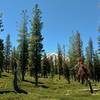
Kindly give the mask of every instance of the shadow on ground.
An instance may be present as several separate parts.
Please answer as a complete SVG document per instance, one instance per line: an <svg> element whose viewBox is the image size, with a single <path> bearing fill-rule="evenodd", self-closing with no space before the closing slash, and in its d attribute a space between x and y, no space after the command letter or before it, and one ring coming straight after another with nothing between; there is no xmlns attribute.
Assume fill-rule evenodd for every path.
<svg viewBox="0 0 100 100"><path fill-rule="evenodd" d="M15 93L20 93L27 94L29 93L24 90L22 89L17 89Z"/></svg>
<svg viewBox="0 0 100 100"><path fill-rule="evenodd" d="M0 91L0 94L11 93L12 92L16 92L14 91L9 91L5 90L7 91Z"/></svg>
<svg viewBox="0 0 100 100"><path fill-rule="evenodd" d="M12 91L6 90L0 91L0 94L4 94L13 93L19 93L28 94L28 92L24 91L26 90L20 89L17 91Z"/></svg>
<svg viewBox="0 0 100 100"><path fill-rule="evenodd" d="M38 87L46 88L50 88L48 86L44 85L38 85Z"/></svg>
<svg viewBox="0 0 100 100"><path fill-rule="evenodd" d="M38 82L38 86L36 87L48 88L50 87L47 86L43 84L45 83L40 82ZM34 84L35 84L35 82L27 80L24 80L24 82L28 82Z"/></svg>
<svg viewBox="0 0 100 100"><path fill-rule="evenodd" d="M35 84L35 82L27 80L24 80L24 82L28 82L34 84ZM39 82L37 83L39 84L43 84L45 83Z"/></svg>
<svg viewBox="0 0 100 100"><path fill-rule="evenodd" d="M1 76L5 77L9 77L10 76L4 75Z"/></svg>

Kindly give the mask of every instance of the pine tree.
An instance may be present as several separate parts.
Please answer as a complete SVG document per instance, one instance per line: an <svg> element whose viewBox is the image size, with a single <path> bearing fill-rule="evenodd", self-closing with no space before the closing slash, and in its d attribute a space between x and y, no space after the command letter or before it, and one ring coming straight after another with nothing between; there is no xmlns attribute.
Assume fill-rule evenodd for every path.
<svg viewBox="0 0 100 100"><path fill-rule="evenodd" d="M63 47L63 73L66 80L67 78L68 83L70 83L70 73L68 65L68 62L66 58L65 49L65 44Z"/></svg>
<svg viewBox="0 0 100 100"><path fill-rule="evenodd" d="M41 21L41 12L38 6L38 4L36 4L33 10L33 17L31 23L31 35L32 33L31 37L30 44L31 57L32 67L31 65L32 68L31 69L33 74L34 72L35 82L36 87L38 84L38 75L40 71L41 67L41 58L43 50L43 46L42 42L43 38L41 32L42 27L43 23Z"/></svg>
<svg viewBox="0 0 100 100"><path fill-rule="evenodd" d="M13 47L11 51L11 62L12 74L14 74L14 64L15 52L15 47Z"/></svg>
<svg viewBox="0 0 100 100"><path fill-rule="evenodd" d="M50 67L51 77L53 80L54 77L54 73L55 75L54 71L55 72L54 64L54 60L52 54L49 59Z"/></svg>
<svg viewBox="0 0 100 100"><path fill-rule="evenodd" d="M14 47L12 51L11 59L12 57L11 62L12 62L11 66L12 64L13 74L13 87L15 92L19 93L23 93L23 92L20 88L19 82L20 84L19 75L19 59L18 52L15 47Z"/></svg>
<svg viewBox="0 0 100 100"><path fill-rule="evenodd" d="M5 69L8 73L10 69L10 60L11 48L10 35L11 34L7 34L5 45Z"/></svg>
<svg viewBox="0 0 100 100"><path fill-rule="evenodd" d="M59 81L61 79L62 71L63 71L62 64L63 64L62 53L61 47L58 43L58 67L59 77Z"/></svg>
<svg viewBox="0 0 100 100"><path fill-rule="evenodd" d="M100 54L100 34L97 39L98 41L98 54ZM100 32L100 27L99 25L98 31Z"/></svg>
<svg viewBox="0 0 100 100"><path fill-rule="evenodd" d="M76 68L75 67L78 62L79 58L83 58L84 57L83 54L82 48L83 44L82 40L81 39L80 33L77 31L76 33L72 35L69 42L70 44L69 45L70 47L69 48L68 55L70 60L70 64L69 65L71 69L71 70L72 77L73 75L76 80L75 72ZM83 60L84 60L85 59L83 59Z"/></svg>
<svg viewBox="0 0 100 100"><path fill-rule="evenodd" d="M70 38L70 44L68 45L70 45L69 49L69 53L70 63L73 68L77 63L77 58L78 60L81 56L83 59L82 45L83 45L82 42L81 37L79 32L77 30L76 34L72 34L74 35Z"/></svg>
<svg viewBox="0 0 100 100"><path fill-rule="evenodd" d="M3 71L3 67L4 57L4 46L3 41L4 40L0 39L0 78L1 76L1 72Z"/></svg>
<svg viewBox="0 0 100 100"><path fill-rule="evenodd" d="M28 63L28 40L27 35L28 37L27 26L27 21L26 10L23 10L22 13L22 20L21 27L19 33L20 31L19 36L19 41L18 39L19 45L18 47L19 51L19 58L21 70L22 76L22 81L24 81L24 77L25 77L26 70Z"/></svg>
<svg viewBox="0 0 100 100"><path fill-rule="evenodd" d="M1 72L3 71L3 67L4 57L4 46L3 41L0 36L0 78L1 76ZM0 13L0 34L1 36L1 32L4 31L3 26L2 17L2 13Z"/></svg>
<svg viewBox="0 0 100 100"><path fill-rule="evenodd" d="M56 55L55 54L54 64L55 70L55 74L58 74L58 60Z"/></svg>
<svg viewBox="0 0 100 100"><path fill-rule="evenodd" d="M14 76L13 81L13 86L15 91L18 92L19 88L18 81L18 60L16 54L17 56L16 51L14 46L13 51L12 62L13 72Z"/></svg>
<svg viewBox="0 0 100 100"><path fill-rule="evenodd" d="M93 55L93 60L94 72L94 79L98 81L100 81L100 61L99 56L96 50Z"/></svg>
<svg viewBox="0 0 100 100"><path fill-rule="evenodd" d="M1 36L1 32L4 31L2 18L3 14L1 12L0 14L0 34Z"/></svg>
<svg viewBox="0 0 100 100"><path fill-rule="evenodd" d="M67 80L70 85L70 72L66 59L63 63L65 64L63 64L64 68L64 76L66 80L67 78Z"/></svg>
<svg viewBox="0 0 100 100"><path fill-rule="evenodd" d="M46 77L47 78L48 77L48 73L51 73L49 72L50 70L50 64L46 54L45 52L42 60L42 76L43 74L44 78Z"/></svg>
<svg viewBox="0 0 100 100"><path fill-rule="evenodd" d="M73 68L74 67L76 63L76 58L77 60L76 55L75 51L76 53L75 48L75 43L74 45L75 41L75 35L74 34L70 37L69 42L69 47L68 54L70 61L70 67Z"/></svg>
<svg viewBox="0 0 100 100"><path fill-rule="evenodd" d="M82 49L82 42L81 37L79 32L77 30L76 34L75 39L76 53L77 57L80 57L78 58L83 57L83 56L82 52L83 54Z"/></svg>
<svg viewBox="0 0 100 100"><path fill-rule="evenodd" d="M100 36L98 36L98 52L100 55Z"/></svg>
<svg viewBox="0 0 100 100"><path fill-rule="evenodd" d="M94 69L93 66L93 43L91 38L90 37L88 44L88 45L86 49L86 62L91 74L91 78L93 78Z"/></svg>

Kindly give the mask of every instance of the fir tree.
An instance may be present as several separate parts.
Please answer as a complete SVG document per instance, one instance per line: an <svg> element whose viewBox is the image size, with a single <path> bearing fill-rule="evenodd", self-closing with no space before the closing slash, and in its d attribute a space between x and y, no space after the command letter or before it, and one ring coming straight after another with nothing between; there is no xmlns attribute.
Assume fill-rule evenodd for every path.
<svg viewBox="0 0 100 100"><path fill-rule="evenodd" d="M1 78L1 73L3 70L4 57L4 46L3 41L4 40L0 39L0 76Z"/></svg>
<svg viewBox="0 0 100 100"><path fill-rule="evenodd" d="M7 34L5 45L5 69L8 73L10 69L10 60L11 48L10 35L11 34Z"/></svg>
<svg viewBox="0 0 100 100"><path fill-rule="evenodd" d="M64 76L65 78L68 82L70 85L70 72L66 59L63 63L65 64L63 64L64 68Z"/></svg>
<svg viewBox="0 0 100 100"><path fill-rule="evenodd" d="M78 62L79 58L83 58L84 58L82 48L83 43L82 42L81 37L79 32L77 31L76 33L72 35L69 42L70 44L69 43L69 48L68 55L70 60L70 64L69 65L71 69L71 70L72 77L73 75L76 80L75 73L75 66ZM83 59L83 60L84 60L85 59Z"/></svg>
<svg viewBox="0 0 100 100"><path fill-rule="evenodd" d="M42 74L44 77L45 78L46 77L47 79L48 75L48 74L50 70L50 64L46 54L46 52L43 57L42 64Z"/></svg>
<svg viewBox="0 0 100 100"><path fill-rule="evenodd" d="M51 76L52 80L54 77L54 73L55 75L54 71L55 73L54 62L53 56L50 56L49 62L50 64L50 68Z"/></svg>
<svg viewBox="0 0 100 100"><path fill-rule="evenodd" d="M59 77L59 81L61 79L62 71L63 71L62 66L63 62L62 55L62 51L60 45L58 43L58 67Z"/></svg>
<svg viewBox="0 0 100 100"><path fill-rule="evenodd" d="M14 74L14 64L15 52L15 47L13 47L13 49L11 51L11 62L12 74Z"/></svg>
<svg viewBox="0 0 100 100"><path fill-rule="evenodd" d="M98 81L100 81L100 61L99 56L96 50L93 55L93 60L94 72L94 79Z"/></svg>
<svg viewBox="0 0 100 100"><path fill-rule="evenodd" d="M31 55L31 59L32 67L31 65L32 68L31 69L33 74L34 72L35 82L36 87L38 84L38 75L41 69L41 58L43 50L43 46L42 42L43 38L41 32L42 27L43 23L41 21L41 12L37 4L36 4L33 10L33 17L31 23L31 32L32 36L31 34L30 47Z"/></svg>
<svg viewBox="0 0 100 100"><path fill-rule="evenodd" d="M94 69L93 66L93 43L91 38L90 37L87 48L86 49L86 59L87 65L89 69L91 74L91 78L93 78Z"/></svg>
<svg viewBox="0 0 100 100"><path fill-rule="evenodd" d="M3 41L0 36L0 78L1 76L1 72L3 71L3 67L4 57L4 46ZM1 32L4 31L2 19L2 15L4 14L0 13L0 35L1 37Z"/></svg>
<svg viewBox="0 0 100 100"><path fill-rule="evenodd" d="M98 36L98 52L100 55L100 36Z"/></svg>
<svg viewBox="0 0 100 100"><path fill-rule="evenodd" d="M1 36L1 32L4 31L2 18L3 14L1 12L0 14L0 34ZM0 38L1 38L1 37L0 36Z"/></svg>
<svg viewBox="0 0 100 100"><path fill-rule="evenodd" d="M18 46L19 52L19 58L21 70L22 76L22 81L24 81L24 77L25 77L26 70L28 63L28 40L27 35L28 37L28 33L27 30L28 32L27 27L27 21L26 10L23 10L22 13L22 21L20 30L19 37L20 37L18 41L19 43L19 48Z"/></svg>
<svg viewBox="0 0 100 100"><path fill-rule="evenodd" d="M63 73L66 80L67 78L68 83L70 83L70 73L68 65L68 62L66 58L65 49L65 44L63 47Z"/></svg>
<svg viewBox="0 0 100 100"><path fill-rule="evenodd" d="M82 42L81 37L79 32L77 30L76 34L72 34L74 35L70 38L70 42L69 47L70 45L69 50L69 55L70 61L72 64L70 65L74 67L76 63L77 65L77 58L78 60L81 56L83 58L82 46Z"/></svg>
<svg viewBox="0 0 100 100"><path fill-rule="evenodd" d="M97 51L99 55L100 53L100 34L97 39L98 41L98 51ZM99 25L98 32L100 32L100 27Z"/></svg>
<svg viewBox="0 0 100 100"><path fill-rule="evenodd" d="M54 64L55 70L55 74L58 74L58 60L56 55L55 54Z"/></svg>

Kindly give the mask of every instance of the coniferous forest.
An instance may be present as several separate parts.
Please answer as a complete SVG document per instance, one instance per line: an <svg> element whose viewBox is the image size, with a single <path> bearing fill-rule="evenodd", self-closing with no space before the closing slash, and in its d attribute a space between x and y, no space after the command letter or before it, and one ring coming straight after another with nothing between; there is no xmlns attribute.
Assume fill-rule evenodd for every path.
<svg viewBox="0 0 100 100"><path fill-rule="evenodd" d="M32 10L32 15L29 21L29 18L28 20L27 10L22 10L21 13L21 19L19 28L18 33L18 39L16 40L18 45L12 46L11 35L12 34L7 34L5 41L0 36L0 100L82 100L80 99L87 100L100 100L100 35L98 35L97 41L98 45L98 49L94 49L93 45L93 41L91 37L87 41L88 43L84 51L83 47L83 43L80 30L72 33L74 34L70 36L69 41L69 46L59 44L58 42L57 45L56 53L47 53L45 49L44 50L44 46L43 42L45 38L43 35L42 30L44 26L42 25L46 22L43 22L42 18L43 18L41 9L40 8L38 4L35 4ZM5 30L3 20L3 16L1 12L0 17L0 35ZM100 28L98 28L98 33L100 29ZM29 25L31 27L28 29Z"/></svg>

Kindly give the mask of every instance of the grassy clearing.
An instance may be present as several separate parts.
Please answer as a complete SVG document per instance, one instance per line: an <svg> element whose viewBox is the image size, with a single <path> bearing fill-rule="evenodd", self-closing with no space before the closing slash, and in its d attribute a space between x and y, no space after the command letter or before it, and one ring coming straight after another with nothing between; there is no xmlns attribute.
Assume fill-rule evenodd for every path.
<svg viewBox="0 0 100 100"><path fill-rule="evenodd" d="M100 100L100 91L96 92L93 94L92 94L88 91L84 91L81 89L89 89L89 87L84 85L82 85L79 83L71 81L71 84L67 84L67 81L62 78L61 80L58 80L56 76L53 80L49 78L49 79L40 78L39 81L39 87L35 87L34 84L34 79L32 78L27 76L25 82L19 82L21 88L28 92L27 96L26 94L22 94L16 93L14 92L12 82L13 76L8 74L4 74L4 75L0 80L0 96L0 100L82 100L80 99L85 100ZM96 83L96 87L93 83L93 88L100 88L100 84L98 83ZM2 93L3 91L3 94L1 94Z"/></svg>

